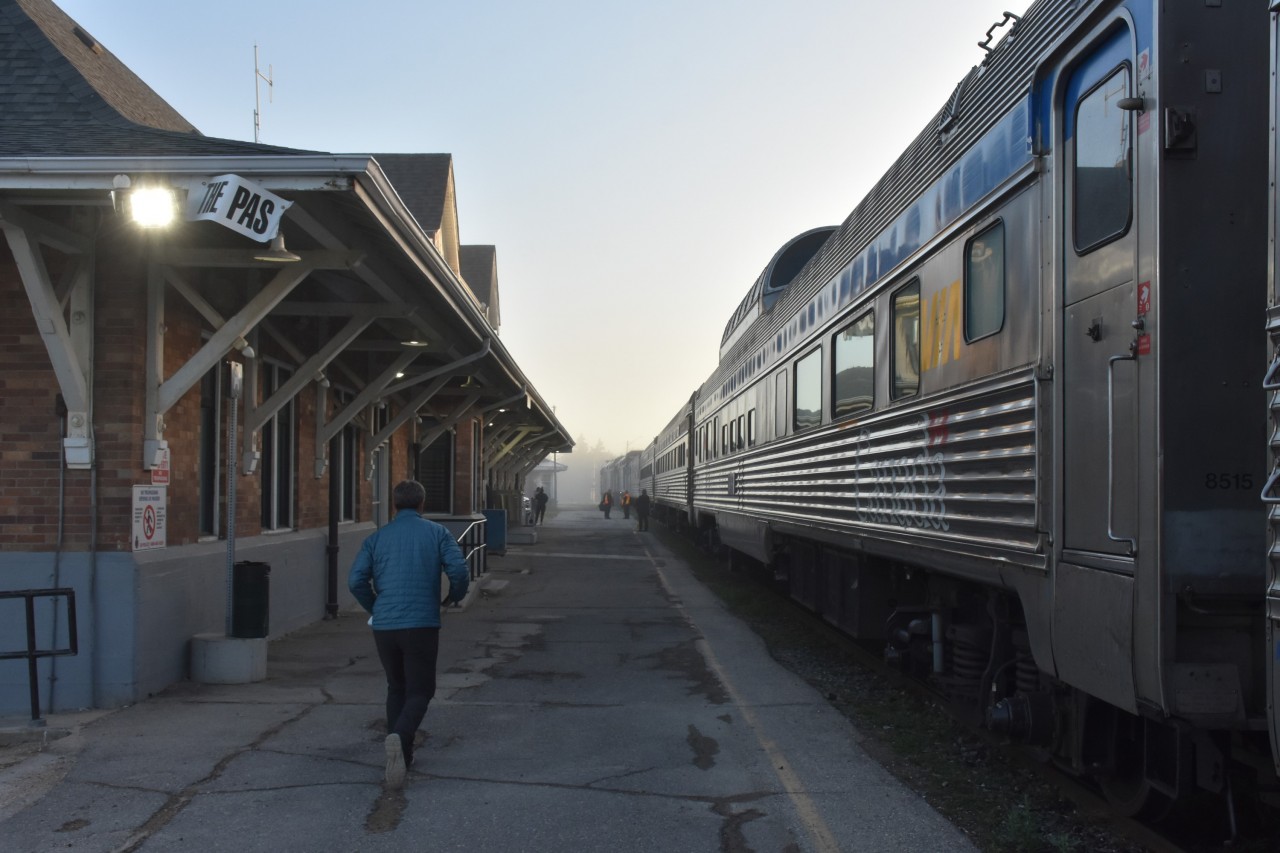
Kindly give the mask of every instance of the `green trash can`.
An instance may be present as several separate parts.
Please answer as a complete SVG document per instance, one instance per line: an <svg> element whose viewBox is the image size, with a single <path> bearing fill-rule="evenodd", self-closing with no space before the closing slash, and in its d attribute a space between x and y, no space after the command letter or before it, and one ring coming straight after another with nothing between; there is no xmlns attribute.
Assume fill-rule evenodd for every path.
<svg viewBox="0 0 1280 853"><path fill-rule="evenodd" d="M269 583L270 563L241 560L233 565L231 637L240 638L263 638L269 635Z"/></svg>

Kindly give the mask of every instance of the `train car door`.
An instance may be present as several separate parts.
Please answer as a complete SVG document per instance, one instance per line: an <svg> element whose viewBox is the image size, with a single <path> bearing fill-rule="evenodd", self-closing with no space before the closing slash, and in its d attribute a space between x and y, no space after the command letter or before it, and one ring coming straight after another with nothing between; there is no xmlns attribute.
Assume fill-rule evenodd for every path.
<svg viewBox="0 0 1280 853"><path fill-rule="evenodd" d="M1134 216L1132 118L1118 103L1130 95L1132 75L1129 32L1121 30L1075 69L1063 91L1064 158L1063 247L1064 270L1061 379L1063 386L1063 546L1089 564L1131 574L1135 548L1136 494L1135 469L1136 433L1134 321L1137 301L1134 277L1136 246Z"/></svg>
<svg viewBox="0 0 1280 853"><path fill-rule="evenodd" d="M1122 708L1134 709L1136 700L1132 665L1134 572L1137 543L1137 379L1134 322L1138 291L1135 275L1137 242L1132 114L1121 101L1132 96L1134 69L1131 33L1123 24L1068 66L1055 90L1057 123L1061 276L1058 351L1060 495L1059 557L1054 574L1054 657L1060 676Z"/></svg>

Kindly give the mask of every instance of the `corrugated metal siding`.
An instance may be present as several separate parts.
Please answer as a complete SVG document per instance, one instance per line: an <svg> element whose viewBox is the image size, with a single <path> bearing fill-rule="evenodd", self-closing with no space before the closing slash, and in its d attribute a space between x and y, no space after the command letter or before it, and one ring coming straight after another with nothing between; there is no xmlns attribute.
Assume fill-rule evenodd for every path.
<svg viewBox="0 0 1280 853"><path fill-rule="evenodd" d="M853 424L837 424L768 445L735 458L700 467L696 474L695 491L699 510L739 512L771 521L800 523L852 535L876 534L880 538L922 537L920 544L969 551L978 548L1033 555L1040 547L1036 513L1037 473L1036 384L1030 372L1024 370L932 401L928 407L915 407Z"/></svg>

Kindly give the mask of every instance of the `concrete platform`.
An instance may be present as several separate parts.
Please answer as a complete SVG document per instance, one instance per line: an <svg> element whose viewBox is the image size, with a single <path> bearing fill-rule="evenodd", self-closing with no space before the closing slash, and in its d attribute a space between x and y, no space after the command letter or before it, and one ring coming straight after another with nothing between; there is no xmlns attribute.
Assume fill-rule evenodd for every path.
<svg viewBox="0 0 1280 853"><path fill-rule="evenodd" d="M238 684L186 683L89 723L12 768L0 765L0 847L14 851L199 850L203 853L299 850L356 850L377 853L414 849L553 851L757 850L811 852L908 850L972 851L968 839L861 750L855 728L809 685L774 661L756 636L728 612L654 536L590 510L562 512L539 533L537 546L512 546L463 604L443 615L436 695L424 720L412 770L402 791L384 788L385 681L363 611L346 612L270 643L266 680Z"/></svg>
<svg viewBox="0 0 1280 853"><path fill-rule="evenodd" d="M532 527L522 527L510 529L507 534L507 541L508 545L533 545L538 543L538 536L537 529Z"/></svg>

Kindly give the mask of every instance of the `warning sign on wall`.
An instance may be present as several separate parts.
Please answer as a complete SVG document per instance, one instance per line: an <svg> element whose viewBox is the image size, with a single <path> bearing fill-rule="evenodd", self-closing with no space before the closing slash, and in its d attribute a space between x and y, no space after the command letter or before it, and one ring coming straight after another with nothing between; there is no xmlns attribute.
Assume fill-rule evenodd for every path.
<svg viewBox="0 0 1280 853"><path fill-rule="evenodd" d="M134 485L133 490L133 522L132 526L133 544L133 551L139 551L166 547L166 520L167 486L144 486Z"/></svg>
<svg viewBox="0 0 1280 853"><path fill-rule="evenodd" d="M151 470L152 485L162 485L167 486L170 482L170 452L167 447L159 450L159 457L156 463Z"/></svg>

